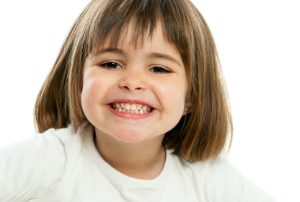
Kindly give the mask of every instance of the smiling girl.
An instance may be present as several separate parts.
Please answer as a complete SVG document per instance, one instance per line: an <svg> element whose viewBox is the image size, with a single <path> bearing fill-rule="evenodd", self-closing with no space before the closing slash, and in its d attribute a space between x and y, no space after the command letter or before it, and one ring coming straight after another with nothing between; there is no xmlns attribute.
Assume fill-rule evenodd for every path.
<svg viewBox="0 0 300 202"><path fill-rule="evenodd" d="M243 177L230 164L223 154L231 140L231 118L222 83L216 50L210 31L200 13L189 0L94 0L86 7L73 26L61 50L55 63L38 96L35 111L36 124L40 135L32 139L2 149L0 153L0 201L62 201L66 202L93 201L169 201L192 201L237 202L256 201L267 202L272 200Z"/></svg>

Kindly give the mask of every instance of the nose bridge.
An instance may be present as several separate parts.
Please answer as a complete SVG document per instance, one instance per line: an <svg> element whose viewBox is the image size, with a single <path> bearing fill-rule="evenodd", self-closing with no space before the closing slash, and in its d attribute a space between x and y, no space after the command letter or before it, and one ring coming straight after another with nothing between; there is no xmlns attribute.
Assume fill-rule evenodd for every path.
<svg viewBox="0 0 300 202"><path fill-rule="evenodd" d="M144 69L142 66L137 66L126 66L124 70L119 84L120 88L127 90L134 91L138 90L142 90L146 89L146 79Z"/></svg>

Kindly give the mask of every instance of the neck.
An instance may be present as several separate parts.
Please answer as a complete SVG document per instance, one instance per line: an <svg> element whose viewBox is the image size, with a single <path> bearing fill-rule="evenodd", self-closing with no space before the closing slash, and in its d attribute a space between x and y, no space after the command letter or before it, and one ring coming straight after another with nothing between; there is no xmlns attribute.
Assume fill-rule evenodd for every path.
<svg viewBox="0 0 300 202"><path fill-rule="evenodd" d="M166 153L164 146L162 146L163 135L155 137L149 140L137 143L131 143L123 142L119 141L108 135L102 134L96 130L95 141L96 146L99 152L103 159L113 167L122 173L128 176L143 179L153 179L159 175L164 166Z"/></svg>

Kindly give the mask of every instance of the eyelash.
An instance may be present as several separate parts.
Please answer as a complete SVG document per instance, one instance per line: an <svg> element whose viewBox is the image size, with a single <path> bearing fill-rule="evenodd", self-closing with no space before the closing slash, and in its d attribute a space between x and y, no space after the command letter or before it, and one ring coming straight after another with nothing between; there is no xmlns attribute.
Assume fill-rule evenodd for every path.
<svg viewBox="0 0 300 202"><path fill-rule="evenodd" d="M107 62L99 64L99 66L104 67L102 68L114 70L122 68L122 66L117 62L116 62L110 61L112 62ZM113 67L109 67L109 65L113 65L111 64L119 66L119 68L115 67L111 68Z"/></svg>
<svg viewBox="0 0 300 202"><path fill-rule="evenodd" d="M172 72L168 69L164 67L160 66L154 66L152 67L151 68L151 72L163 74L161 73L168 73Z"/></svg>
<svg viewBox="0 0 300 202"><path fill-rule="evenodd" d="M116 70L122 68L122 64L121 66L118 62L110 61L111 62L107 62L99 64L99 66L100 66L106 69L112 70ZM171 73L171 72L168 68L161 66L152 66L150 69L150 71L156 73L160 74L167 73ZM111 65L115 66L113 67L109 66Z"/></svg>

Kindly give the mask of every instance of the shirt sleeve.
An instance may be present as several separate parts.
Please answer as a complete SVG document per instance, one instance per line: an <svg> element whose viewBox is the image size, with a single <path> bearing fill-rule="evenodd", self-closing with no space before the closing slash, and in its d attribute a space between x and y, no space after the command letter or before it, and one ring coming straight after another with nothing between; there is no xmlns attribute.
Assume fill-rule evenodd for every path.
<svg viewBox="0 0 300 202"><path fill-rule="evenodd" d="M51 134L45 134L43 135L39 135L31 139L25 140L0 149L0 201L28 201L26 200L41 198L46 196L54 189L62 174L64 169L65 159L64 148L57 137Z"/></svg>
<svg viewBox="0 0 300 202"><path fill-rule="evenodd" d="M238 172L226 159L220 159L215 162L210 163L210 172L208 180L207 178L208 184L207 189L209 201L216 202L275 202L275 200L273 199L263 191L252 183Z"/></svg>

